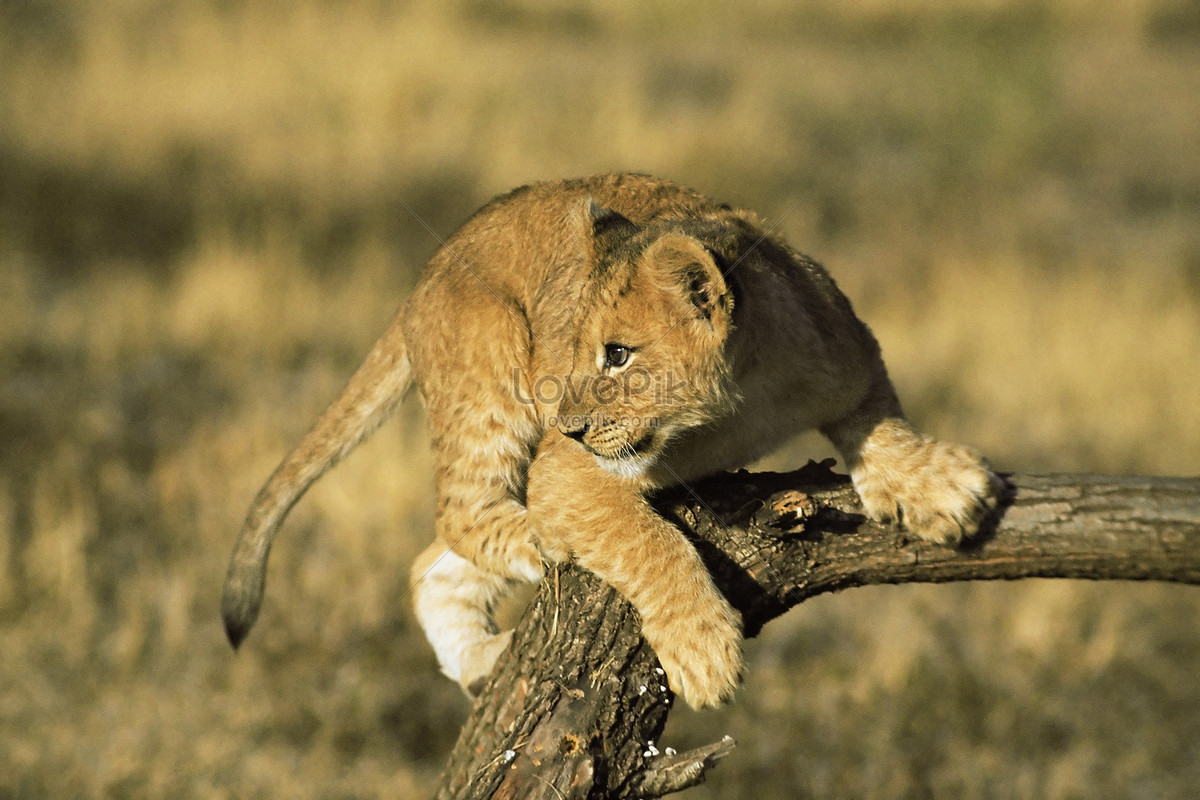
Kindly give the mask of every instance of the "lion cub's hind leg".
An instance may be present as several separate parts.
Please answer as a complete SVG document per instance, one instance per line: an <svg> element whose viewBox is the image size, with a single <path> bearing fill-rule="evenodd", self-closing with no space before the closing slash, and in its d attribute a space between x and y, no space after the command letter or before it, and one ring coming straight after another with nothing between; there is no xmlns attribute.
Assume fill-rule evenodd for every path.
<svg viewBox="0 0 1200 800"><path fill-rule="evenodd" d="M528 326L475 281L468 280L451 295L443 286L410 312L411 332L422 370L418 373L430 420L437 473L436 537L434 544L417 559L412 571L412 592L417 617L437 655L443 672L470 691L487 675L511 634L498 632L492 608L515 583L540 580L543 571L541 555L533 541L523 500L525 474L541 428L534 408L513 391L517 376L526 373L531 344Z"/></svg>
<svg viewBox="0 0 1200 800"><path fill-rule="evenodd" d="M417 618L434 650L443 673L475 695L500 655L509 644L511 631L500 632L492 616L494 606L510 589L513 582L511 578L483 569L456 553L439 540L426 549L415 561L411 572L413 601Z"/></svg>
<svg viewBox="0 0 1200 800"><path fill-rule="evenodd" d="M437 655L443 672L473 694L509 641L512 632L500 633L492 615L495 605L517 583L539 581L543 571L541 555L529 534L527 509L498 486L487 492L486 487L472 486L463 469L444 471L439 484L437 535L433 544L416 559L411 574L415 613Z"/></svg>

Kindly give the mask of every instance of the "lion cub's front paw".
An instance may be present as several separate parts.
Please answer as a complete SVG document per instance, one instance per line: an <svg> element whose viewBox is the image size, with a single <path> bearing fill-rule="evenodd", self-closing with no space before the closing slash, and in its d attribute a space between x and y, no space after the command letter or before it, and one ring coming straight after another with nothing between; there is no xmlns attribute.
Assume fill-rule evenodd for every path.
<svg viewBox="0 0 1200 800"><path fill-rule="evenodd" d="M722 597L705 612L677 616L661 621L643 621L643 634L661 662L672 690L695 709L716 707L729 699L738 686L742 672L742 637L739 617Z"/></svg>
<svg viewBox="0 0 1200 800"><path fill-rule="evenodd" d="M977 532L985 517L996 507L1003 482L988 469L983 457L970 448L921 435L904 426L887 429L882 425L872 435L852 476L853 481L868 515L876 521L889 522L900 521L907 530L928 541L952 545Z"/></svg>

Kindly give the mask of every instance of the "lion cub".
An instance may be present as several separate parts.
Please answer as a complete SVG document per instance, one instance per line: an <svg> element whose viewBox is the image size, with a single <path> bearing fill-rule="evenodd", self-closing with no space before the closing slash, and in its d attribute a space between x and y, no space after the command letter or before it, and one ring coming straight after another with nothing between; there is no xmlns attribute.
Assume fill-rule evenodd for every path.
<svg viewBox="0 0 1200 800"><path fill-rule="evenodd" d="M268 550L283 517L309 485L379 425L414 383L426 403L436 451L436 541L418 558L412 572L415 609L445 673L470 690L487 675L511 634L498 632L490 609L514 581L537 581L548 563L573 558L613 586L635 606L673 689L694 707L714 706L732 695L742 670L740 618L717 589L688 539L647 504L647 491L749 463L799 431L818 428L840 449L868 515L877 520L899 520L917 536L950 545L973 533L996 501L998 482L975 451L920 435L906 421L872 335L822 268L763 231L752 213L731 209L669 182L638 175L606 175L523 187L488 203L436 252L408 303L328 410L274 473L252 504L229 567L222 603L226 630L235 648L247 634L261 607Z"/></svg>

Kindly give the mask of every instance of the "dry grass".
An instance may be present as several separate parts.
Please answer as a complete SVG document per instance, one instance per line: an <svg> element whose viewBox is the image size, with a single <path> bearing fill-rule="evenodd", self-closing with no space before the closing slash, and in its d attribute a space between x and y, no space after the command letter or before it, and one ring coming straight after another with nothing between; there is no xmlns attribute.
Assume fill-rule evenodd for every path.
<svg viewBox="0 0 1200 800"><path fill-rule="evenodd" d="M337 389L403 298L435 244L403 203L444 234L491 194L532 179L624 168L658 172L759 210L830 267L879 335L911 412L927 429L983 447L1002 468L1200 474L1200 14L1173 0L1109 4L1036 2L789 4L503 2L280 4L49 1L3 5L0 14L0 587L0 797L408 797L429 794L467 705L439 675L405 600L407 565L430 536L430 460L420 409L411 407L298 505L276 551L263 621L236 659L224 644L215 610L226 557L245 507L260 481ZM742 746L693 797L1186 797L1200 781L1200 593L1187 587L1032 583L860 590L807 603L753 645L748 687L730 709L672 720L676 747L731 732Z"/></svg>

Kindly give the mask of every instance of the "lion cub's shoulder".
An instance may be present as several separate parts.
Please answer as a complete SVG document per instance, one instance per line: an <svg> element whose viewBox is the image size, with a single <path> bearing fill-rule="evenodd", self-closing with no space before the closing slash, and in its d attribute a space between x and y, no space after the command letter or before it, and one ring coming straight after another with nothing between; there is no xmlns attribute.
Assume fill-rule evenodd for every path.
<svg viewBox="0 0 1200 800"><path fill-rule="evenodd" d="M527 230L545 226L556 228L563 223L563 212L577 207L581 201L590 198L599 205L617 212L639 224L664 215L687 216L713 212L729 208L717 203L694 190L670 181L644 174L616 173L527 184L495 197L478 210L466 226L481 225L490 227L518 219Z"/></svg>

